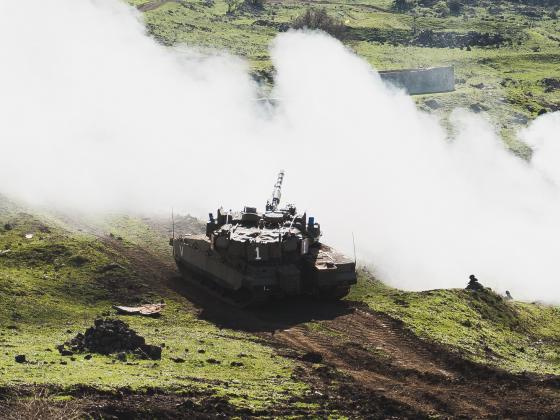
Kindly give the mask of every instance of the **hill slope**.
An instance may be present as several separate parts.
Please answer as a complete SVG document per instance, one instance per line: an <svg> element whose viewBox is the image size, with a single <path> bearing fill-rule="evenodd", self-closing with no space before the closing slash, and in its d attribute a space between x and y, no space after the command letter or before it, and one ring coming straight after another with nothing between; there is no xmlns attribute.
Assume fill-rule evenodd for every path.
<svg viewBox="0 0 560 420"><path fill-rule="evenodd" d="M557 5L550 1L546 7L522 2L448 1L419 1L417 7L398 11L391 0L367 0L356 3L331 0L316 2L277 1L273 0L263 2L212 0L155 1L143 0L128 0L143 11L148 32L165 45L186 44L224 50L248 58L256 77L270 83L274 75L269 58L268 45L278 33L298 25L297 20L308 10L323 10L342 28L337 34L347 46L380 70L454 65L456 74L456 91L448 94L423 95L416 98L418 105L445 118L452 108L460 107L488 113L512 149L525 156L530 151L516 140L514 132L540 113L560 109L560 21L556 16ZM460 8L454 12L442 6L453 3L460 4ZM322 25L310 22L308 26L315 27ZM254 3L263 7L248 7Z"/></svg>
<svg viewBox="0 0 560 420"><path fill-rule="evenodd" d="M0 252L0 275L0 384L0 412L11 413L48 402L52 407L97 415L183 417L221 413L232 415L341 415L364 416L492 415L515 416L559 413L558 381L552 376L515 373L523 370L542 373L558 373L558 309L532 304L505 302L489 291L479 295L457 290L410 293L391 289L361 273L360 282L346 301L332 304L303 300L275 303L259 310L245 311L220 304L200 290L179 279L167 247L166 223L160 219L113 215L99 220L48 214L21 208L2 198L0 209ZM122 318L150 344L165 345L159 361L143 360L130 354L124 362L115 355L87 357L82 353L62 357L55 347L91 325L97 317ZM111 305L162 301L167 304L160 319L117 316ZM201 226L193 219L184 218L183 228L198 230ZM16 355L26 355L27 363L15 363Z"/></svg>

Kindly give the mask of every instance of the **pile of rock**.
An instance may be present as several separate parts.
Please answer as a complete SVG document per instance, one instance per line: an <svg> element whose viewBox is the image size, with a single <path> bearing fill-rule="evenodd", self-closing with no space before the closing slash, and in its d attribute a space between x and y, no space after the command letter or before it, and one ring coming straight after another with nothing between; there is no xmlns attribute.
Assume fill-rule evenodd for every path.
<svg viewBox="0 0 560 420"><path fill-rule="evenodd" d="M162 348L158 346L146 344L144 337L138 335L134 330L130 329L128 324L120 320L110 319L98 319L94 321L94 326L87 329L84 334L79 333L72 339L62 345L58 346L59 352L63 355L70 355L76 352L91 352L106 355L114 353L133 353L142 358L157 360L161 359Z"/></svg>

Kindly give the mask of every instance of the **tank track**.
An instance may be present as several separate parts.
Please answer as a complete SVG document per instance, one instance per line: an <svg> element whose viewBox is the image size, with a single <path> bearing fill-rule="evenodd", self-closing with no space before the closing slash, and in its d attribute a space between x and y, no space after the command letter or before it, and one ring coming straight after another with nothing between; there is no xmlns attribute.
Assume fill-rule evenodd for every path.
<svg viewBox="0 0 560 420"><path fill-rule="evenodd" d="M204 272L196 267L185 263L176 259L175 261L183 279L196 286L202 288L209 294L221 301L239 308L247 308L259 306L279 296L271 291L262 290L258 293L245 289L238 291L232 291L223 287ZM339 300L349 294L350 286L340 286L327 290L320 290L316 289L303 294L318 300L330 302Z"/></svg>
<svg viewBox="0 0 560 420"><path fill-rule="evenodd" d="M221 301L238 308L247 308L260 305L266 302L272 298L273 294L264 290L258 294L254 291L243 289L239 291L232 291L223 287L204 272L196 267L185 263L176 259L175 261L183 279L196 286L203 288L205 292L211 295Z"/></svg>

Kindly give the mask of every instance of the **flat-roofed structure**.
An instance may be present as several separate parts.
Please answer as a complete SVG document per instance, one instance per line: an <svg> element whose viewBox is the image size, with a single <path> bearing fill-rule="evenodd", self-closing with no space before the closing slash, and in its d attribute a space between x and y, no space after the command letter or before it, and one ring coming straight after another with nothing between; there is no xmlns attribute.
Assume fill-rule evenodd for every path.
<svg viewBox="0 0 560 420"><path fill-rule="evenodd" d="M443 67L425 68L398 70L380 71L379 74L384 81L405 89L411 95L435 93L450 92L455 90L454 66Z"/></svg>

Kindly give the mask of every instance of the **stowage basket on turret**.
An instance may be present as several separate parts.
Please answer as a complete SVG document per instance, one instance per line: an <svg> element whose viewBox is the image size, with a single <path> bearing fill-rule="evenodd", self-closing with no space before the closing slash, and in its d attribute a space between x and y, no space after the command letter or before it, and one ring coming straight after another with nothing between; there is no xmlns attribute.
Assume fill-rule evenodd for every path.
<svg viewBox="0 0 560 420"><path fill-rule="evenodd" d="M280 209L281 190L284 174L282 170L278 176L271 198L267 203L265 213L259 213L255 207L246 207L240 212L225 212L221 207L215 216L210 212L205 235L185 235L171 240L175 259L182 273L188 280L195 279L218 296L241 306L260 304L273 297L281 297L305 294L328 300L340 299L348 294L350 286L356 283L355 261L320 242L321 233L320 226L313 218L303 214L298 214L294 206L289 204Z"/></svg>

